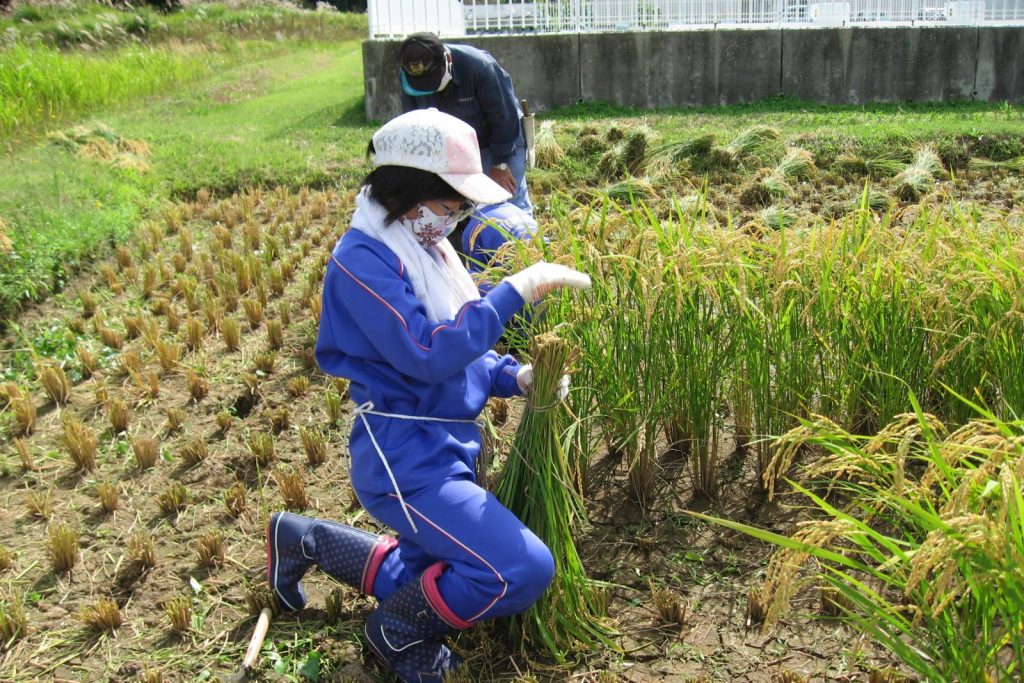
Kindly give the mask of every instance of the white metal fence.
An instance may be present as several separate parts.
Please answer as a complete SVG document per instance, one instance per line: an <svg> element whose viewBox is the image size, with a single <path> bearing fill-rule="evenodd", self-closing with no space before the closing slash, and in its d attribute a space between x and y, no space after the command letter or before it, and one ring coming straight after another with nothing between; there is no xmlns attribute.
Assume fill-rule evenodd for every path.
<svg viewBox="0 0 1024 683"><path fill-rule="evenodd" d="M511 0L368 0L370 38L394 38L418 31L432 31L443 37L516 33L559 33L716 28L764 28L777 27L925 25L1024 25L1024 0L610 0L537 0L530 2Z"/></svg>

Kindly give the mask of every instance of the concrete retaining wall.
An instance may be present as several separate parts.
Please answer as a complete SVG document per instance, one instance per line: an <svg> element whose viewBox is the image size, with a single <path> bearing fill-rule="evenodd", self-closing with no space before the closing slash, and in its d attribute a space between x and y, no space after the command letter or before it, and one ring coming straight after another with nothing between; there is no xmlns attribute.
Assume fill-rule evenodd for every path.
<svg viewBox="0 0 1024 683"><path fill-rule="evenodd" d="M518 96L527 99L535 112L583 101L603 101L633 107L710 106L753 102L783 94L817 102L862 104L872 102L970 100L1024 102L1024 28L910 27L906 28L840 28L789 30L733 30L614 33L473 38L456 40L490 51L512 75ZM397 54L399 41L366 41L363 45L366 112L369 119L383 121L400 113Z"/></svg>

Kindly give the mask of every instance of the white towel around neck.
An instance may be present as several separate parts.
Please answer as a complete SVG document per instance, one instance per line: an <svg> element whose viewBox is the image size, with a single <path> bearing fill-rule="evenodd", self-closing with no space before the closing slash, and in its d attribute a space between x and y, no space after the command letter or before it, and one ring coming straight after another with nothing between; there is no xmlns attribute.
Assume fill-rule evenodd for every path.
<svg viewBox="0 0 1024 683"><path fill-rule="evenodd" d="M385 208L370 197L368 188L364 187L358 194L351 226L386 245L400 259L409 275L415 294L425 307L428 319L434 322L451 321L466 302L480 299L478 289L453 248L446 239L431 247L425 248L417 241L411 230L399 221L387 222Z"/></svg>

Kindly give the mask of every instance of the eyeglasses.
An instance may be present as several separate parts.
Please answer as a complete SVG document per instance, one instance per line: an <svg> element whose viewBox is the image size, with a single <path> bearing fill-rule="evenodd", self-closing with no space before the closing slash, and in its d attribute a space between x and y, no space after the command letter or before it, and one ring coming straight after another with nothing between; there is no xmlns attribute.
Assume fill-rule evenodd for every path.
<svg viewBox="0 0 1024 683"><path fill-rule="evenodd" d="M446 216L452 219L456 222L460 222L474 213L477 207L476 203L469 200L466 200L457 208L453 210L442 204L441 205L445 212Z"/></svg>

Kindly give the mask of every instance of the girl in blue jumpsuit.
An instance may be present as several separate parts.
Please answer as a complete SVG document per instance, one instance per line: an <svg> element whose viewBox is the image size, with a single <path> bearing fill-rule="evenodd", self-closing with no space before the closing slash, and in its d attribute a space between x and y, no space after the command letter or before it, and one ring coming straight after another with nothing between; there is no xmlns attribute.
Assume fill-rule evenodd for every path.
<svg viewBox="0 0 1024 683"><path fill-rule="evenodd" d="M553 577L554 563L548 548L491 494L477 485L474 472L481 439L476 421L489 396L510 397L528 389L533 373L510 356L491 350L512 315L554 287L589 285L586 276L555 264L539 263L509 277L480 299L445 237L475 204L502 201L509 196L481 173L475 135L468 125L433 109L401 115L374 135L376 169L366 178L349 231L337 243L328 262L316 357L325 373L348 378L356 416L350 440L352 484L367 512L397 532L398 538L370 534L339 524L283 513L272 515L268 530L268 578L284 609L301 609L306 599L298 580L312 564L381 600L365 626L368 645L406 681L441 678L459 662L443 643L444 635L486 619L522 612L540 597ZM424 139L441 146L424 154ZM409 234L415 236L414 250L405 252Z"/></svg>

